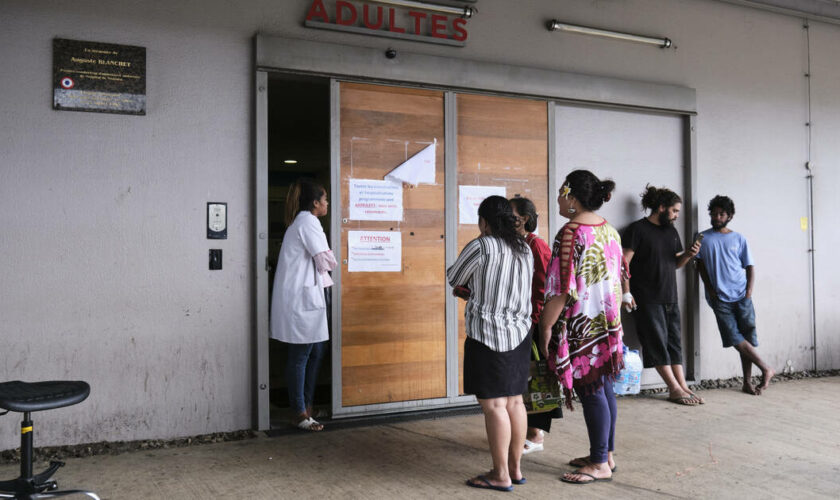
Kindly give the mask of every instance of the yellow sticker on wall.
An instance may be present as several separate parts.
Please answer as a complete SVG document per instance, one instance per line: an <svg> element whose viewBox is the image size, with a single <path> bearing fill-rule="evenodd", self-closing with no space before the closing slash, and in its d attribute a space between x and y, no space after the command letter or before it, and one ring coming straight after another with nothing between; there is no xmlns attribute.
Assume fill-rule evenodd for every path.
<svg viewBox="0 0 840 500"><path fill-rule="evenodd" d="M800 220L800 224L801 228L803 231L807 231L808 227L808 218L806 217L801 217Z"/></svg>

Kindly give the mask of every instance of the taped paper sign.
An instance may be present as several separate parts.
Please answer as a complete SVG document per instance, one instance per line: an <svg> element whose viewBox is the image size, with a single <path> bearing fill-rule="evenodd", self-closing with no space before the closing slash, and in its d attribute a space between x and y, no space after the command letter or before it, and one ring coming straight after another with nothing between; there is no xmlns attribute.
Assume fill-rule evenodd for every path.
<svg viewBox="0 0 840 500"><path fill-rule="evenodd" d="M401 272L401 232L395 231L348 231L348 272Z"/></svg>
<svg viewBox="0 0 840 500"><path fill-rule="evenodd" d="M426 184L435 184L436 144L436 138L434 142L410 158L387 174L384 179L396 182L403 182L411 185Z"/></svg>
<svg viewBox="0 0 840 500"><path fill-rule="evenodd" d="M478 224L478 208L482 201L489 196L496 195L506 197L506 188L503 186L473 186L463 185L459 187L459 224Z"/></svg>
<svg viewBox="0 0 840 500"><path fill-rule="evenodd" d="M357 220L401 221L403 217L403 189L401 183L389 181L358 179L349 179L349 219Z"/></svg>

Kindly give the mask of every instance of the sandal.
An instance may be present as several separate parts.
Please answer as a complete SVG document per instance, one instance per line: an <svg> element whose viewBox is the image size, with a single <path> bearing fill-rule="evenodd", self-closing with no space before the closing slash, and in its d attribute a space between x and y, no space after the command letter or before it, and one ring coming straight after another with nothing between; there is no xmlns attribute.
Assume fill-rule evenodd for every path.
<svg viewBox="0 0 840 500"><path fill-rule="evenodd" d="M531 441L526 439L524 446L523 455L527 455L527 454L544 450L544 443L535 443Z"/></svg>
<svg viewBox="0 0 840 500"><path fill-rule="evenodd" d="M568 479L564 476L560 478L561 481L572 484L588 484L601 481L606 482L612 481L612 477L602 478L597 478L590 474L582 472L578 470L567 474L577 475L587 477L592 479L586 480L587 479L580 480Z"/></svg>
<svg viewBox="0 0 840 500"><path fill-rule="evenodd" d="M324 426L312 418L311 417L302 420L295 425L299 429L313 432L317 432L323 430Z"/></svg>

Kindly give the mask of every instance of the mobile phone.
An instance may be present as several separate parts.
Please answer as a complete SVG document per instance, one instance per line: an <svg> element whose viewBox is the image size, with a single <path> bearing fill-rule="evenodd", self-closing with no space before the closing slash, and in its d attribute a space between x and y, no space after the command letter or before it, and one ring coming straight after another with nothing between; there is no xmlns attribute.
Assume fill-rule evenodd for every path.
<svg viewBox="0 0 840 500"><path fill-rule="evenodd" d="M704 236L704 234L702 233L698 233L695 238L695 242L700 242L703 240Z"/></svg>

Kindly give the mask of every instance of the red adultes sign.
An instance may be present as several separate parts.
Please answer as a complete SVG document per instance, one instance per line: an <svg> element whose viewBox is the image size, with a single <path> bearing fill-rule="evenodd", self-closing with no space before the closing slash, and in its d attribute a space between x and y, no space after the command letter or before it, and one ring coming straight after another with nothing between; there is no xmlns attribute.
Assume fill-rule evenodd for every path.
<svg viewBox="0 0 840 500"><path fill-rule="evenodd" d="M460 15L432 12L411 8L402 8L357 1L337 0L333 2L321 0L312 0L304 25L310 28L324 29L376 36L455 46L464 46L468 36L466 24L471 9L463 8L464 14ZM451 8L454 12L460 8Z"/></svg>

